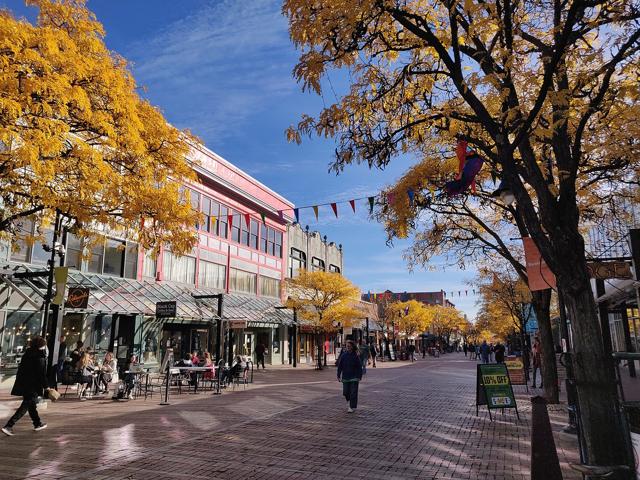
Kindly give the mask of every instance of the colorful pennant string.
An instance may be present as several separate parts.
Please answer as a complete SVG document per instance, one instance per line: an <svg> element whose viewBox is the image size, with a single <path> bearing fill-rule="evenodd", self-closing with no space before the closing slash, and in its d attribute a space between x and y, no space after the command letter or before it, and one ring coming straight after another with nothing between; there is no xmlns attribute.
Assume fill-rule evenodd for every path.
<svg viewBox="0 0 640 480"><path fill-rule="evenodd" d="M337 219L338 217L337 203L330 203L331 207L336 217Z"/></svg>
<svg viewBox="0 0 640 480"><path fill-rule="evenodd" d="M294 214L296 222L299 223L299 208L294 208Z"/></svg>
<svg viewBox="0 0 640 480"><path fill-rule="evenodd" d="M314 206L312 207L316 218L316 222L318 219L319 214L318 210L318 206Z"/></svg>
<svg viewBox="0 0 640 480"><path fill-rule="evenodd" d="M266 225L266 216L265 214L261 212L261 214L260 212L261 218L263 225Z"/></svg>
<svg viewBox="0 0 640 480"><path fill-rule="evenodd" d="M354 213L356 212L356 207L355 200L349 200L349 202Z"/></svg>
<svg viewBox="0 0 640 480"><path fill-rule="evenodd" d="M250 227L250 215L249 213L245 213L245 220L247 228L248 230Z"/></svg>

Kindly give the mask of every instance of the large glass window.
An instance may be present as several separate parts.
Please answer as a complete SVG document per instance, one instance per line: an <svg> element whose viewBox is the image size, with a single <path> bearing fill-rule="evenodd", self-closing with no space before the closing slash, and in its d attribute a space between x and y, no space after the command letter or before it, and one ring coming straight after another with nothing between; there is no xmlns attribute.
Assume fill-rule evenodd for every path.
<svg viewBox="0 0 640 480"><path fill-rule="evenodd" d="M325 262L322 260L316 257L312 257L312 271L325 271Z"/></svg>
<svg viewBox="0 0 640 480"><path fill-rule="evenodd" d="M263 229L261 243L261 250L266 253L270 255L282 258L282 241L283 237L282 232L276 230L270 227L263 226Z"/></svg>
<svg viewBox="0 0 640 480"><path fill-rule="evenodd" d="M104 241L99 241L97 244L93 245L91 249L88 267L87 271L94 273L102 273L103 262L104 248Z"/></svg>
<svg viewBox="0 0 640 480"><path fill-rule="evenodd" d="M231 239L235 242L240 243L241 220L240 215L237 211L230 210L232 216L231 235Z"/></svg>
<svg viewBox="0 0 640 480"><path fill-rule="evenodd" d="M226 268L225 266L201 260L199 264L199 275L198 284L202 287L209 287L224 290L225 288L226 274Z"/></svg>
<svg viewBox="0 0 640 480"><path fill-rule="evenodd" d="M194 190L193 189L189 189L191 208L196 212L200 211L199 210L200 194ZM198 223L196 223L195 228L198 229L199 227Z"/></svg>
<svg viewBox="0 0 640 480"><path fill-rule="evenodd" d="M244 245L249 246L249 234L250 224L248 227L244 214L242 214L241 219L241 237L240 242Z"/></svg>
<svg viewBox="0 0 640 480"><path fill-rule="evenodd" d="M291 247L289 277L294 278L297 276L300 269L307 269L306 254L300 250Z"/></svg>
<svg viewBox="0 0 640 480"><path fill-rule="evenodd" d="M145 251L144 261L143 266L143 277L155 279L157 270L157 263L156 259L151 256L151 251Z"/></svg>
<svg viewBox="0 0 640 480"><path fill-rule="evenodd" d="M0 356L0 363L3 367L11 369L17 367L27 347L29 342L33 336L40 334L41 324L41 312L10 311L7 316L4 329L2 333L2 340Z"/></svg>
<svg viewBox="0 0 640 480"><path fill-rule="evenodd" d="M102 273L109 275L120 276L124 275L123 274L125 247L125 242L108 238L105 242L103 269Z"/></svg>
<svg viewBox="0 0 640 480"><path fill-rule="evenodd" d="M275 297L280 297L280 281L269 277L260 276L260 295L264 296Z"/></svg>
<svg viewBox="0 0 640 480"><path fill-rule="evenodd" d="M211 232L211 222L210 213L211 205L211 201L210 197L202 196L201 211L204 216L204 222L201 229L207 232Z"/></svg>
<svg viewBox="0 0 640 480"><path fill-rule="evenodd" d="M47 262L51 257L51 251L45 251L44 246L51 247L53 246L53 229L46 229L43 233L41 237L36 239L32 247L31 263L36 264L43 265L47 264Z"/></svg>
<svg viewBox="0 0 640 480"><path fill-rule="evenodd" d="M195 258L186 256L178 257L174 255L169 251L165 251L163 258L163 275L165 280L183 283L194 284L195 282Z"/></svg>
<svg viewBox="0 0 640 480"><path fill-rule="evenodd" d="M230 283L229 288L233 291L247 293L256 294L256 274L243 271L232 268L230 270Z"/></svg>
<svg viewBox="0 0 640 480"><path fill-rule="evenodd" d="M138 245L133 242L127 242L125 257L125 268L124 275L126 278L137 279L138 257Z"/></svg>
<svg viewBox="0 0 640 480"><path fill-rule="evenodd" d="M22 262L28 263L30 259L31 247L30 242L26 239L33 234L34 223L30 218L26 218L16 223L16 235L14 236L11 255L11 261Z"/></svg>
<svg viewBox="0 0 640 480"><path fill-rule="evenodd" d="M67 242L66 246L65 261L65 265L72 269L81 270L82 266L82 262L83 246L81 239L72 233L68 233L66 240Z"/></svg>
<svg viewBox="0 0 640 480"><path fill-rule="evenodd" d="M340 273L341 270L340 269L338 266L331 264L329 266L329 271L335 273Z"/></svg>
<svg viewBox="0 0 640 480"><path fill-rule="evenodd" d="M220 206L218 222L218 235L223 238L228 238L228 220L229 208L221 204Z"/></svg>
<svg viewBox="0 0 640 480"><path fill-rule="evenodd" d="M258 248L259 228L259 224L257 220L252 219L250 223L250 235L249 246L252 248L257 250Z"/></svg>

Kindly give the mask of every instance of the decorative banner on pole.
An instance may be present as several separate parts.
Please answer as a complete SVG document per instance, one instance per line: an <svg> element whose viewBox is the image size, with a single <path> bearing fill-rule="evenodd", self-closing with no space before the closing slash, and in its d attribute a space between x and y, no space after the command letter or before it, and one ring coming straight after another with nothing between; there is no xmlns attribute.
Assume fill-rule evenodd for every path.
<svg viewBox="0 0 640 480"><path fill-rule="evenodd" d="M294 208L294 215L297 223L299 223L299 208Z"/></svg>
<svg viewBox="0 0 640 480"><path fill-rule="evenodd" d="M335 203L330 203L331 207L336 217L337 219L338 217L337 204Z"/></svg>
<svg viewBox="0 0 640 480"><path fill-rule="evenodd" d="M368 197L369 204L370 208L370 214L374 213L373 212L374 207L375 197Z"/></svg>
<svg viewBox="0 0 640 480"><path fill-rule="evenodd" d="M412 189L408 189L407 192L408 197L410 206L413 206L415 193L414 192Z"/></svg>
<svg viewBox="0 0 640 480"><path fill-rule="evenodd" d="M312 207L316 218L316 222L318 219L319 214L318 211L318 206L314 206Z"/></svg>
<svg viewBox="0 0 640 480"><path fill-rule="evenodd" d="M260 213L260 214L262 221L263 225L266 225L266 217L264 213Z"/></svg>
<svg viewBox="0 0 640 480"><path fill-rule="evenodd" d="M250 227L250 214L248 213L245 214L245 219L246 225L249 230Z"/></svg>
<svg viewBox="0 0 640 480"><path fill-rule="evenodd" d="M55 288L56 288L54 297L51 301L52 304L57 305L61 305L63 301L68 277L68 267L54 267Z"/></svg>
<svg viewBox="0 0 640 480"><path fill-rule="evenodd" d="M355 200L349 200L350 205L354 213L356 212L356 209Z"/></svg>
<svg viewBox="0 0 640 480"><path fill-rule="evenodd" d="M528 276L529 288L532 292L556 287L556 280L555 276L551 271L543 259L534 241L529 237L523 237L523 241L525 256L527 276Z"/></svg>

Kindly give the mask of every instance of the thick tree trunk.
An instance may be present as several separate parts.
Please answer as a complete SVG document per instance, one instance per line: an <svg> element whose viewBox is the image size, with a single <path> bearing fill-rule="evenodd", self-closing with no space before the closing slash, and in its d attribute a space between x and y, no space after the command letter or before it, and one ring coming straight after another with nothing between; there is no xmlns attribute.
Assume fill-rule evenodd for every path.
<svg viewBox="0 0 640 480"><path fill-rule="evenodd" d="M577 263L569 263L574 268L564 270L563 274L558 278L559 286L565 294L565 301L573 332L573 365L580 412L581 427L588 457L588 463L599 465L633 465L633 458L629 458L626 441L619 414L618 400L614 382L614 372L612 360L606 356L596 308L584 260L581 265ZM623 474L618 474L617 479L636 478ZM571 254L566 259L571 262Z"/></svg>
<svg viewBox="0 0 640 480"><path fill-rule="evenodd" d="M539 336L541 344L542 376L544 387L544 395L548 403L556 404L559 403L559 395L558 380L556 358L551 325L550 313L551 289L532 292L532 304L537 317L539 332Z"/></svg>

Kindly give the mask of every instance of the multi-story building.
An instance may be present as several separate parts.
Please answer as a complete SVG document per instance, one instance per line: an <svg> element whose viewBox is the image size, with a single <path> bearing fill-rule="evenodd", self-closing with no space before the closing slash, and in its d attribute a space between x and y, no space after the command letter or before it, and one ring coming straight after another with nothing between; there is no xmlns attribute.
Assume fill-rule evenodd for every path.
<svg viewBox="0 0 640 480"><path fill-rule="evenodd" d="M318 231L310 231L308 225L303 229L299 223L293 223L288 226L287 232L288 242L288 263L287 278L294 278L299 270L320 271L332 272L344 274L343 252L342 245L337 245L333 242L328 242L327 236L322 236ZM297 361L303 363L314 363L315 353L314 343L315 339L315 334L312 328L301 322L297 334L298 342ZM323 341L329 354L333 355L335 346L334 337L328 336Z"/></svg>
<svg viewBox="0 0 640 480"><path fill-rule="evenodd" d="M434 292L402 292L400 293L387 290L381 293L362 293L362 300L372 301L381 305L385 303L398 302L412 300L418 301L428 305L440 305L448 307L455 307L455 305L446 298L446 294L443 290Z"/></svg>
<svg viewBox="0 0 640 480"><path fill-rule="evenodd" d="M84 289L88 294L88 303L72 305L68 302L58 315L68 347L80 340L98 352L113 350L121 360L135 352L147 364L159 363L168 347L172 347L175 356L194 350L202 351L252 354L258 342L266 345L268 363L286 363L289 359L288 325L292 322L290 312L273 308L281 305L284 279L289 268L287 226L294 208L292 203L203 146L199 145L192 149L192 161L200 182L187 186L192 207L202 212L205 220L197 227L199 242L188 255L177 257L164 245L156 259L142 251L136 243L105 232L104 240L87 248L70 232L63 234L64 256L58 260L69 269L68 287ZM27 241L40 227L31 220L24 220L19 228L22 233L14 238L12 248L3 247L0 293L0 371L14 372L30 336L41 333L42 325L41 307L47 281L44 277L22 278L15 272L44 270L51 254L47 250L52 241L52 231L44 231L44 241ZM156 302L176 302L176 311L165 318L156 317ZM217 300L203 297L223 293L222 318L218 317Z"/></svg>

